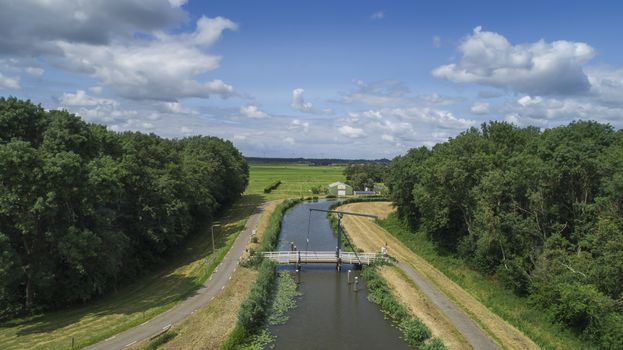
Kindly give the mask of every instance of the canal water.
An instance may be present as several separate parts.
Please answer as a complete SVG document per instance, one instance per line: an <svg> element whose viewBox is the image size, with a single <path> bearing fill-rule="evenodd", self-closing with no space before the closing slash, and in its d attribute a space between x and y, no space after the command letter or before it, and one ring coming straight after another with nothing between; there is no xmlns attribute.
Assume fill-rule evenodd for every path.
<svg viewBox="0 0 623 350"><path fill-rule="evenodd" d="M408 345L400 338L401 332L387 321L376 305L367 300L367 292L362 282L358 292L353 292L352 287L347 282L347 272L353 266L344 264L341 272L337 272L334 265L304 264L302 268L299 290L303 295L297 299L297 308L290 312L290 319L283 325L271 326L270 331L276 336L275 349L317 349L409 349ZM325 212L312 212L310 217L310 208L327 209L334 201L322 200L318 202L303 202L290 210L284 215L278 250L289 250L292 241L299 250L312 250L335 251L338 239L334 236ZM293 266L282 268L294 270ZM308 221L310 228L308 237Z"/></svg>

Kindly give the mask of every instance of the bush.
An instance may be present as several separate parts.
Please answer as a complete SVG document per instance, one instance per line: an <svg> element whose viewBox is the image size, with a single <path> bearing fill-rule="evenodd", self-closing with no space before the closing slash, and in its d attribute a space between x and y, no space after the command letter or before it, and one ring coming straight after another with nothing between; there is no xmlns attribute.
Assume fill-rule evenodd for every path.
<svg viewBox="0 0 623 350"><path fill-rule="evenodd" d="M433 338L430 342L419 347L420 350L446 350L447 348L439 338Z"/></svg>
<svg viewBox="0 0 623 350"><path fill-rule="evenodd" d="M250 292L247 298L241 305L238 316L238 321L244 331L246 336L253 334L259 330L266 318L268 308L270 304L272 291L276 276L274 267L274 263L268 260L263 260L259 267L257 279Z"/></svg>
<svg viewBox="0 0 623 350"><path fill-rule="evenodd" d="M413 318L407 318L400 322L399 327L405 336L406 340L410 345L415 347L426 340L431 337L430 331L420 320Z"/></svg>
<svg viewBox="0 0 623 350"><path fill-rule="evenodd" d="M279 187L280 184L282 183L281 180L279 180L274 182L268 186L264 188L263 192L267 194L268 193L269 193L273 190Z"/></svg>
<svg viewBox="0 0 623 350"><path fill-rule="evenodd" d="M145 350L154 350L173 339L178 334L176 333L167 331L161 335L151 341L144 349Z"/></svg>

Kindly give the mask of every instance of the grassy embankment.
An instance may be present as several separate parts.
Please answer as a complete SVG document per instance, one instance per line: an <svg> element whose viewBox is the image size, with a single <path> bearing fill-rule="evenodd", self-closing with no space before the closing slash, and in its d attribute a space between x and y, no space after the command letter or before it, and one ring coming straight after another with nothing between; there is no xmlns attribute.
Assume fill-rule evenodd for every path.
<svg viewBox="0 0 623 350"><path fill-rule="evenodd" d="M219 219L223 226L215 229L216 252L212 253L211 232L209 225L192 237L179 251L172 253L166 263L166 267L157 268L156 271L96 301L84 306L12 320L0 325L0 346L3 350L18 349L70 349L74 337L75 347L79 348L95 343L139 324L169 309L186 298L206 280L230 248L238 234L242 230L247 219L262 199L256 195L246 195Z"/></svg>
<svg viewBox="0 0 623 350"><path fill-rule="evenodd" d="M325 187L334 182L346 180L343 175L344 166L314 166L290 164L280 164L268 165L250 164L250 178L249 185L246 191L247 194L257 194L262 196L268 200L286 198L293 198L308 197L314 195L310 191L312 187L317 186ZM278 180L282 182L276 189L267 194L263 193L264 188Z"/></svg>
<svg viewBox="0 0 623 350"><path fill-rule="evenodd" d="M462 260L451 255L440 255L422 231L413 232L397 218L397 214L393 213L379 223L382 227L398 239L411 250L424 259L484 304L489 309L522 331L543 348L550 349L589 349L595 347L581 340L575 335L559 326L551 323L541 309L530 306L527 298L518 297L511 292L505 289L492 277L483 275L472 269Z"/></svg>

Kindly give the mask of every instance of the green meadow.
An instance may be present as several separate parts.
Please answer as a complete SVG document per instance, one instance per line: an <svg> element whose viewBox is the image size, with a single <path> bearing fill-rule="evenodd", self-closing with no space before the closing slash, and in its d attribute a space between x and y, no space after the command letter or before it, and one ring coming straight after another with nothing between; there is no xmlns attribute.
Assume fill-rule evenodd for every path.
<svg viewBox="0 0 623 350"><path fill-rule="evenodd" d="M334 182L345 180L343 173L345 166L317 166L293 164L270 164L268 165L250 164L250 178L246 193L249 194L259 194L264 196L268 200L293 197L305 197L312 196L311 188L318 185L325 187ZM268 194L263 193L264 188L277 180L282 182L279 187Z"/></svg>

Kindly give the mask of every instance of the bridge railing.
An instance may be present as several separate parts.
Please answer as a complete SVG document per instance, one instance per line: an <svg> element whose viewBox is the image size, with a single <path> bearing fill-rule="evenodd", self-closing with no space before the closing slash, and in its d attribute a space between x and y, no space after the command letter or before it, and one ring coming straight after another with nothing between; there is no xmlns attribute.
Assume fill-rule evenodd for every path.
<svg viewBox="0 0 623 350"><path fill-rule="evenodd" d="M304 263L337 263L337 259L334 251L272 251L270 252L260 252L264 257L272 260L279 264ZM370 264L375 261L380 259L384 259L387 257L374 253L360 253L356 254L352 252L341 252L340 254L341 262L348 264Z"/></svg>

